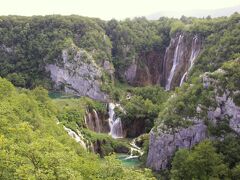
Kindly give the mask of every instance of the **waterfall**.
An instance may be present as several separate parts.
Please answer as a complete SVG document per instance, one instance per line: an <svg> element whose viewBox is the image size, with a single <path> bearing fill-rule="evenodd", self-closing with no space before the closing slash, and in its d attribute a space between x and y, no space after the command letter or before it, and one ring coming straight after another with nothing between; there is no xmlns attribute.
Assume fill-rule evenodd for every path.
<svg viewBox="0 0 240 180"><path fill-rule="evenodd" d="M93 109L94 116L95 122L95 126L96 124L95 128L96 126L95 131L99 133L101 130L100 125L100 121L97 113L95 109Z"/></svg>
<svg viewBox="0 0 240 180"><path fill-rule="evenodd" d="M86 110L86 113L87 117L85 117L84 121L85 120L86 127L91 130L99 133L101 132L101 124L97 111L94 109L90 112Z"/></svg>
<svg viewBox="0 0 240 180"><path fill-rule="evenodd" d="M180 53L179 49L181 41L182 43L183 35L179 35L178 42L174 53L173 64L171 69L170 74L168 78L167 83L165 88L166 90L170 90L173 77L174 77L175 71L176 68L179 62Z"/></svg>
<svg viewBox="0 0 240 180"><path fill-rule="evenodd" d="M192 48L191 52L190 59L189 58L190 65L188 69L184 74L181 79L180 84L181 87L183 83L186 78L187 75L193 66L194 64L194 62L200 51L200 48L198 48L198 44L196 43L198 43L198 39L197 35L195 35L192 42Z"/></svg>
<svg viewBox="0 0 240 180"><path fill-rule="evenodd" d="M114 138L123 138L123 134L122 123L120 118L115 118L115 110L114 112L115 107L121 106L118 104L116 105L112 103L109 103L109 110L108 115L109 113L109 119L108 119L110 130L109 134Z"/></svg>
<svg viewBox="0 0 240 180"><path fill-rule="evenodd" d="M88 125L86 116L84 114L84 122L86 126L87 129L88 127ZM87 110L86 113L87 115Z"/></svg>
<svg viewBox="0 0 240 180"><path fill-rule="evenodd" d="M70 129L64 126L65 131L67 131L68 135L72 137L74 140L75 138L75 141L81 144L84 149L86 149L86 145L84 141L83 142L84 137L83 136L79 131L78 134Z"/></svg>
<svg viewBox="0 0 240 180"><path fill-rule="evenodd" d="M93 131L95 130L94 125L93 116L92 118L92 113L91 113L87 111L86 110L87 116L86 120L87 126L87 128Z"/></svg>
<svg viewBox="0 0 240 180"><path fill-rule="evenodd" d="M131 145L130 150L130 156L126 157L125 160L129 159L138 158L138 157L143 155L144 153L141 149L141 148L136 145L136 139L133 139L131 143L130 141L130 147ZM134 155L134 151L137 152L138 155Z"/></svg>
<svg viewBox="0 0 240 180"><path fill-rule="evenodd" d="M187 75L188 71L186 71L182 77L180 83L179 87L180 85L181 87Z"/></svg>

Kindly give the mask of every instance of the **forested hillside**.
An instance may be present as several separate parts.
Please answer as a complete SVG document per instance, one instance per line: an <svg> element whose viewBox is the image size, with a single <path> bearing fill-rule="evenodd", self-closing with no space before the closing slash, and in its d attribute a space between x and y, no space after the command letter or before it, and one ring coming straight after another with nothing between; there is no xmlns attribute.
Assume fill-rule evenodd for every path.
<svg viewBox="0 0 240 180"><path fill-rule="evenodd" d="M114 19L108 21L74 15L64 16L57 15L24 17L20 16L0 16L0 179L157 179L239 179L240 175L240 128L240 15L236 13L229 17L205 18L182 17L178 19L163 17L157 20L148 20L143 17L118 21Z"/></svg>
<svg viewBox="0 0 240 180"><path fill-rule="evenodd" d="M77 16L39 16L27 17L11 16L1 17L0 26L1 39L0 43L1 57L0 61L1 65L0 75L7 78L17 86L31 88L41 85L49 89L53 88L53 83L46 69L46 64L57 64L62 67L62 51L73 44L78 48L85 50L102 69L111 77L113 70L109 72L111 63L113 63L115 71L115 78L124 82L128 82L133 85L146 85L159 84L165 87L166 79L164 70L169 66L164 65L172 62L164 62L164 54L170 43L171 38L174 38L176 34L183 34L188 37L196 35L201 39L202 49L197 61L194 72L198 75L203 72L216 70L227 59L232 59L238 57L239 51L239 15L236 13L230 17L201 19L195 18L188 18L183 16L180 20L176 19L163 18L153 21L146 20L145 18L128 19L120 22L113 20L107 22L102 20ZM104 90L111 90L107 84ZM74 52L70 52L69 56L74 55ZM106 82L106 75L102 77Z"/></svg>
<svg viewBox="0 0 240 180"><path fill-rule="evenodd" d="M0 150L0 167L1 171L0 175L0 179L86 179L153 179L150 172L136 171L122 166L119 161L115 160L115 156L109 156L102 161L98 156L88 152L82 147L68 136L64 130L63 125L57 123L57 108L48 96L47 91L41 88L37 88L31 91L24 89L16 89L11 83L4 79L0 79L0 114L1 118L0 133L1 131L0 140L1 147Z"/></svg>

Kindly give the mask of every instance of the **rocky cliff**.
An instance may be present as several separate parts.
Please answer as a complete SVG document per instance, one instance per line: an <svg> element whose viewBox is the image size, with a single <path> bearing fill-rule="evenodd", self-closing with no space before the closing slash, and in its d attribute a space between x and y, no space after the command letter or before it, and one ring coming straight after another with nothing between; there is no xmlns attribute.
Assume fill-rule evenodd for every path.
<svg viewBox="0 0 240 180"><path fill-rule="evenodd" d="M103 69L97 65L92 57L89 53L84 50L72 45L72 46L62 51L62 56L60 62L53 64L48 64L45 69L50 72L52 81L55 83L55 87L59 89L62 88L65 92L74 94L78 96L87 96L93 99L102 101L106 101L108 97L105 93L100 90L100 88L103 83L102 79L103 73ZM109 71L109 66L105 65L108 69Z"/></svg>
<svg viewBox="0 0 240 180"><path fill-rule="evenodd" d="M158 52L153 50L145 52L140 52L137 57L134 58L131 63L124 72L125 78L127 82L133 85L139 86L154 85L158 84L164 87L169 90L182 84L186 80L188 72L189 72L193 65L195 60L199 54L201 49L202 43L201 38L196 35L192 35L187 33L178 33L172 37L168 47L167 46L164 52Z"/></svg>
<svg viewBox="0 0 240 180"><path fill-rule="evenodd" d="M162 79L162 70L163 54L160 53L155 51L149 51L151 52L147 52L141 53L139 54L137 59L133 61L131 65L127 68L124 74L126 79L128 83L132 85L139 86L153 85L160 84L160 83Z"/></svg>
<svg viewBox="0 0 240 180"><path fill-rule="evenodd" d="M187 148L189 149L196 144L203 140L207 137L207 126L202 123L200 123L185 129L180 129L176 132L172 133L165 133L160 130L157 133L153 131L151 131L150 136L150 140L148 156L147 161L147 166L154 170L158 170L165 169L170 165L169 163L172 158L172 157L176 151L180 148Z"/></svg>
<svg viewBox="0 0 240 180"><path fill-rule="evenodd" d="M187 75L187 74L193 65L195 60L199 54L201 49L201 38L196 35L192 36L187 34L188 33L177 33L171 40L169 45L166 50L164 58L163 67L163 80L162 84L165 85L165 90L169 90L175 87L180 86L185 79Z"/></svg>
<svg viewBox="0 0 240 180"><path fill-rule="evenodd" d="M173 129L169 128L167 129L160 125L151 131L150 135L150 139L149 150L147 161L147 166L155 170L162 170L168 168L168 167L175 152L180 148L185 148L189 149L198 143L207 138L215 139L218 138L225 138L221 135L220 137L210 133L208 127L210 125L217 129L219 124L225 123L229 128L231 133L240 135L240 107L235 104L233 98L234 94L238 93L238 91L232 91L228 90L218 78L221 77L225 77L224 71L221 69L213 73L205 73L202 77L202 88L206 91L211 91L213 96L207 96L208 99L212 99L214 101L214 105L210 105L208 106L200 104L197 105L195 118L189 118L188 120L192 122L188 127L183 128L175 128ZM231 83L228 76L224 82ZM202 94L198 94L198 98L201 98ZM194 84L189 87L195 86Z"/></svg>

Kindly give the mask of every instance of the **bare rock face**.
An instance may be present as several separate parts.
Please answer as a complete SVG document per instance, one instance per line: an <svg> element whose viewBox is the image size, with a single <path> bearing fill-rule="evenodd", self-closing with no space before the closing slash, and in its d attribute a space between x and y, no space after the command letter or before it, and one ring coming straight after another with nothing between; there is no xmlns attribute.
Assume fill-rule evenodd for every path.
<svg viewBox="0 0 240 180"><path fill-rule="evenodd" d="M216 96L216 101L217 105L216 109L208 111L208 119L209 119L216 125L218 122L227 118L229 121L229 127L233 130L238 134L240 135L240 107L239 107L234 103L232 98L229 96L229 92L225 92L222 96Z"/></svg>
<svg viewBox="0 0 240 180"><path fill-rule="evenodd" d="M164 133L160 131L159 132L155 132L151 131L150 136L150 140L148 156L147 161L147 167L157 171L160 170L166 169L169 165L171 159L175 152L180 148L185 148L189 149L206 138L207 136L207 126L202 123L197 124L189 127L185 129L179 129L177 132L173 133Z"/></svg>
<svg viewBox="0 0 240 180"><path fill-rule="evenodd" d="M107 95L100 90L101 81L102 73L101 69L94 61L91 55L90 55L84 50L73 46L69 48L62 51L62 62L57 64L48 64L45 69L51 73L51 78L55 83L57 88L63 87L65 92L70 93L76 94L78 96L87 96L93 99L103 101L107 101Z"/></svg>
<svg viewBox="0 0 240 180"><path fill-rule="evenodd" d="M164 53L158 52L152 50L152 51L142 53L138 54L138 56L134 58L132 62L124 72L125 78L129 84L136 86L143 86L160 84L162 76L162 65L163 61Z"/></svg>
<svg viewBox="0 0 240 180"><path fill-rule="evenodd" d="M240 107L235 104L233 100L232 95L239 92L230 92L229 90L222 88L218 81L212 78L210 78L209 73L205 73L203 76L203 85L205 88L209 88L210 86L214 86L216 107L214 108L209 108L208 113L208 118L215 126L219 122L227 119L229 122L229 127L238 134L240 135ZM213 73L218 73L222 74L226 73L221 69L219 69Z"/></svg>

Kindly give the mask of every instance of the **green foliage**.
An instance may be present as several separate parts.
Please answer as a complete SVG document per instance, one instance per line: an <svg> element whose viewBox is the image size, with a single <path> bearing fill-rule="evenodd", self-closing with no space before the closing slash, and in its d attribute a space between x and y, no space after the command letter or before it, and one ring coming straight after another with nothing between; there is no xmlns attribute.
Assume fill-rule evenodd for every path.
<svg viewBox="0 0 240 180"><path fill-rule="evenodd" d="M95 155L91 153L87 153L82 147L71 138L67 134L64 130L62 125L57 123L57 117L58 109L48 97L48 92L40 87L31 91L23 89L17 91L11 83L4 79L0 78L0 126L0 179L67 179L127 179L132 179L136 176L140 179L152 179L151 173L142 171L137 171L123 167L114 157L109 157L105 160L101 160ZM74 120L79 114L74 111L66 111L69 116L63 117L69 120Z"/></svg>
<svg viewBox="0 0 240 180"><path fill-rule="evenodd" d="M160 87L152 86L154 87L147 86L149 87L135 88L129 88L127 91L130 98L123 97L121 103L126 111L126 113L120 112L122 111L117 111L124 123L127 127L135 121L140 121L140 124L144 124L144 132L149 132L153 126L154 122L154 119L157 118L159 111L161 111L163 107L164 102L166 101L168 97L168 93L165 91Z"/></svg>
<svg viewBox="0 0 240 180"><path fill-rule="evenodd" d="M197 20L198 25L199 29L197 30L193 30L201 34L203 34L206 38L204 42L204 48L199 58L198 59L192 72L194 72L194 76L198 76L200 70L200 73L207 72L212 72L218 69L227 60L239 57L240 46L239 45L239 39L240 29L238 23L240 19L240 15L236 13L228 18L224 17L225 18L208 19L202 20Z"/></svg>
<svg viewBox="0 0 240 180"><path fill-rule="evenodd" d="M189 151L185 149L182 149L176 152L175 156L172 163L171 175L171 179L218 179L227 178L228 176L228 168L226 164L224 164L222 155L216 153L216 149L215 149L210 141L204 141L195 147L193 150Z"/></svg>
<svg viewBox="0 0 240 180"><path fill-rule="evenodd" d="M191 118L196 118L194 117L200 118L200 117L204 120L208 119L206 113L207 107L213 107L215 106L214 93L214 89L211 87L207 88L209 89L204 88L200 79L201 78L198 78L194 80L194 84L188 85L190 84L185 83L181 88L177 88L175 92L168 100L164 105L165 108L160 112L158 118L156 122L156 125L164 125L164 127L162 128L169 129L169 128L174 129L180 127L187 127L192 124L191 122ZM203 108L201 113L196 112L198 105L201 105L206 108L204 110Z"/></svg>
<svg viewBox="0 0 240 180"><path fill-rule="evenodd" d="M232 176L232 179L234 180L238 180L240 177L240 165L237 165L234 169L233 168L231 172Z"/></svg>
<svg viewBox="0 0 240 180"><path fill-rule="evenodd" d="M100 151L98 152L102 157L105 156L109 155L115 152L121 152L118 150L124 149L127 151L129 151L129 145L127 141L121 140L113 139L110 135L102 133L97 133L87 129L84 129L83 132L85 136L85 138L93 143L94 143L98 144Z"/></svg>
<svg viewBox="0 0 240 180"><path fill-rule="evenodd" d="M103 60L111 60L111 43L109 39L102 27L100 27L97 20L78 16L64 16L55 15L51 16L38 16L30 17L8 16L0 16L0 34L2 38L0 44L0 76L8 78L16 86L32 88L41 85L49 89L51 88L51 84L49 76L46 76L45 65L49 63L56 63L61 62L61 51L74 43L78 47L94 53L92 54L97 63L101 64Z"/></svg>
<svg viewBox="0 0 240 180"><path fill-rule="evenodd" d="M113 46L112 51L113 62L116 69L116 74L119 80L122 80L124 70L132 63L133 59L140 59L140 57L144 52L157 51L163 52L168 44L164 41L168 41L170 35L166 35L168 32L165 32L166 28L162 26L158 21L149 21L145 18L136 18L132 20L128 19L124 21L117 22L116 20L111 20L107 23L106 30L106 34L110 37ZM165 39L165 35L167 36L167 40ZM144 63L142 60L140 63Z"/></svg>
<svg viewBox="0 0 240 180"><path fill-rule="evenodd" d="M142 142L142 149L144 153L140 158L140 160L145 166L145 164L147 161L148 152L149 148L149 134L144 134L140 136L140 138Z"/></svg>
<svg viewBox="0 0 240 180"><path fill-rule="evenodd" d="M239 138L233 135L228 135L228 137L227 135L223 141L216 141L214 144L216 148L218 153L220 153L224 155L224 161L228 164L231 169L240 163L240 142Z"/></svg>

